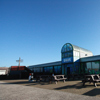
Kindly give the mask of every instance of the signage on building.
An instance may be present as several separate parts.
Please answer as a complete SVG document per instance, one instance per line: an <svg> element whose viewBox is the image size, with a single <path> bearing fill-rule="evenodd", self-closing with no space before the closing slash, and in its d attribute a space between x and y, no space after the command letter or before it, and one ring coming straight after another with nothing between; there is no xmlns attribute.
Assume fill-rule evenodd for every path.
<svg viewBox="0 0 100 100"><path fill-rule="evenodd" d="M73 57L67 57L69 58L64 58L62 59L62 63L69 63L73 62Z"/></svg>

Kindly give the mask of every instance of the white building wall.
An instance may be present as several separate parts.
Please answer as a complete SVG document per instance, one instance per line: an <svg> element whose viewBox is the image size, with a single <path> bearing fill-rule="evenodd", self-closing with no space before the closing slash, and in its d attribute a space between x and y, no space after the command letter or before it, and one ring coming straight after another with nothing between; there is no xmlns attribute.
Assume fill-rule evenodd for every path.
<svg viewBox="0 0 100 100"><path fill-rule="evenodd" d="M0 75L6 75L6 70L0 70Z"/></svg>

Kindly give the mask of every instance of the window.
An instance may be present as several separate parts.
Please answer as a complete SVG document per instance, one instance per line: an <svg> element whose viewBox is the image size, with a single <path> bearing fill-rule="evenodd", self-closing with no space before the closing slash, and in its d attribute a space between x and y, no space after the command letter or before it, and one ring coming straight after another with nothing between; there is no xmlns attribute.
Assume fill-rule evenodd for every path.
<svg viewBox="0 0 100 100"><path fill-rule="evenodd" d="M54 73L57 74L61 74L61 66L54 66Z"/></svg>
<svg viewBox="0 0 100 100"><path fill-rule="evenodd" d="M85 62L85 73L90 74L92 74L92 71L91 62L87 62L86 64Z"/></svg>
<svg viewBox="0 0 100 100"><path fill-rule="evenodd" d="M77 74L79 73L79 63L74 63L74 73Z"/></svg>
<svg viewBox="0 0 100 100"><path fill-rule="evenodd" d="M44 72L49 73L53 73L53 67L52 66L50 67L44 67Z"/></svg>
<svg viewBox="0 0 100 100"><path fill-rule="evenodd" d="M71 44L68 43L66 44L62 47L62 52L65 52L73 50L73 48Z"/></svg>
<svg viewBox="0 0 100 100"><path fill-rule="evenodd" d="M81 63L80 73L82 73L83 72L84 74L84 67L85 69L85 73L88 74L99 74L100 72L100 61L95 61L91 62Z"/></svg>
<svg viewBox="0 0 100 100"><path fill-rule="evenodd" d="M81 63L81 65L79 69L79 73L82 74L86 73L83 71L85 71L84 67L85 63Z"/></svg>
<svg viewBox="0 0 100 100"><path fill-rule="evenodd" d="M62 58L72 57L73 56L73 52L69 52L65 53L62 53Z"/></svg>
<svg viewBox="0 0 100 100"><path fill-rule="evenodd" d="M96 62L92 62L92 70L93 74L99 74L99 69L100 61L94 61Z"/></svg>
<svg viewBox="0 0 100 100"><path fill-rule="evenodd" d="M43 72L43 68L39 67L36 68L35 66L34 71L35 72Z"/></svg>
<svg viewBox="0 0 100 100"><path fill-rule="evenodd" d="M77 57L79 57L79 52L75 51L73 52L74 54L73 55Z"/></svg>

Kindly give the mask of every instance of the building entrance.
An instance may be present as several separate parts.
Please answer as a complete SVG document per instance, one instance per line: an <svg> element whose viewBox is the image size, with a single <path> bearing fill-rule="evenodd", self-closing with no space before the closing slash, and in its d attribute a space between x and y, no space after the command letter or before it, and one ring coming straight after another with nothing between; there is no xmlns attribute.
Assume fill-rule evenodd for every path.
<svg viewBox="0 0 100 100"><path fill-rule="evenodd" d="M67 76L73 73L74 69L73 71L73 64L64 64L64 72L65 76Z"/></svg>
<svg viewBox="0 0 100 100"><path fill-rule="evenodd" d="M70 67L67 67L67 75L70 75Z"/></svg>

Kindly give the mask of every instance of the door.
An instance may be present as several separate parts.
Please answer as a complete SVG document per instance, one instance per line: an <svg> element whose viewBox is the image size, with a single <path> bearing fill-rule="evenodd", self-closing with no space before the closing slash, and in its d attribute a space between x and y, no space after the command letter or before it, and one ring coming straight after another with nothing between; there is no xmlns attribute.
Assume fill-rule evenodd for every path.
<svg viewBox="0 0 100 100"><path fill-rule="evenodd" d="M70 75L70 67L67 67L67 75Z"/></svg>
<svg viewBox="0 0 100 100"><path fill-rule="evenodd" d="M73 71L73 64L65 64L64 67L64 72L65 76L66 76L73 73L74 69Z"/></svg>
<svg viewBox="0 0 100 100"><path fill-rule="evenodd" d="M67 65L65 63L64 68L64 75L67 76Z"/></svg>

